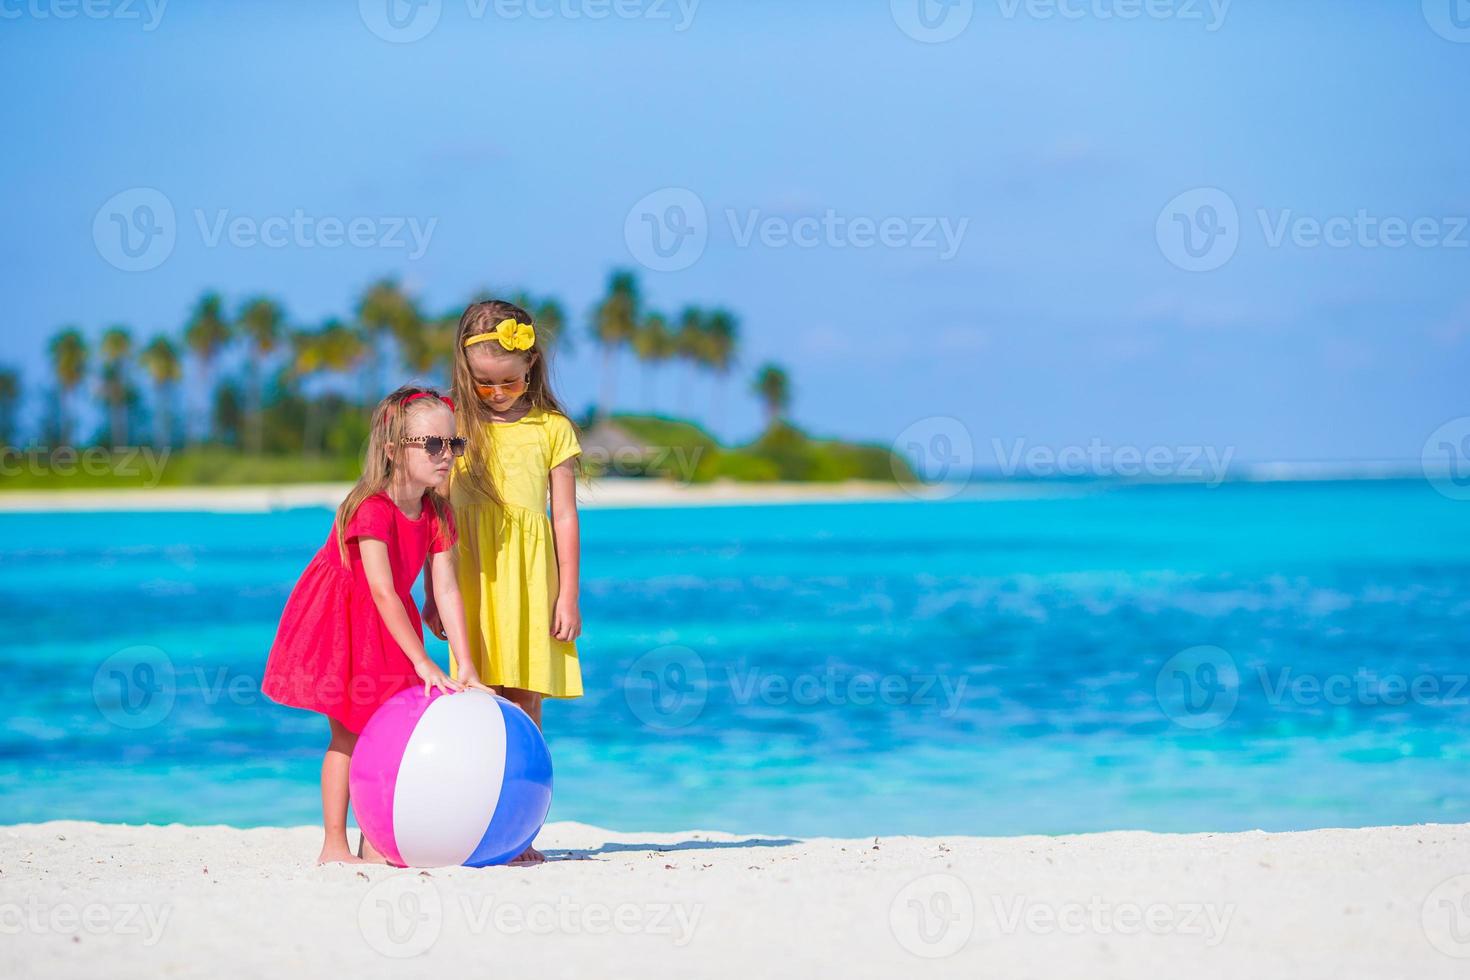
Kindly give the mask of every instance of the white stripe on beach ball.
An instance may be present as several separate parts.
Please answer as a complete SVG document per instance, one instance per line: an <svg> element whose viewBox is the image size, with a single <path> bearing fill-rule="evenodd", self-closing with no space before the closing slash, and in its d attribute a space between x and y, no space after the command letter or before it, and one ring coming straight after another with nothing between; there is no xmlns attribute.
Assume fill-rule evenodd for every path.
<svg viewBox="0 0 1470 980"><path fill-rule="evenodd" d="M503 782L506 751L506 731L502 712L492 696L478 690L437 697L419 720L408 741L394 791L393 812L394 831L401 857L410 868L461 865L473 852L484 835L498 803Z"/></svg>

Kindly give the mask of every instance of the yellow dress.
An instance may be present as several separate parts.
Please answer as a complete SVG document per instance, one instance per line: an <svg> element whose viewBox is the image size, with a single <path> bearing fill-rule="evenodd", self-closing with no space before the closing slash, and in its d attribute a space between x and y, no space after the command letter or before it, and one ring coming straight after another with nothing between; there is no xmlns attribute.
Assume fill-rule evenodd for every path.
<svg viewBox="0 0 1470 980"><path fill-rule="evenodd" d="M458 459L451 485L451 501L458 530L457 575L465 609L471 654L483 683L528 690L559 698L579 697L583 694L577 647L551 637L552 615L559 588L553 529L548 513L549 472L557 465L582 453L574 428L565 416L535 408L517 422L493 424L491 475L504 505L481 499L461 478L473 461L467 456Z"/></svg>

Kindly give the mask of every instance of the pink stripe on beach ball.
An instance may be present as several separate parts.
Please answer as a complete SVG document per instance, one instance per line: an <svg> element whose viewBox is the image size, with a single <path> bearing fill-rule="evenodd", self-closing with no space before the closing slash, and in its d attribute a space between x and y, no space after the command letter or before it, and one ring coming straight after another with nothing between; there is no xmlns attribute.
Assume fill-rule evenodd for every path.
<svg viewBox="0 0 1470 980"><path fill-rule="evenodd" d="M352 808L359 825L370 842L392 862L400 866L404 864L394 830L393 804L404 752L413 731L434 700L444 695L437 691L426 698L421 688L415 687L398 693L377 709L364 728L350 761L349 776Z"/></svg>

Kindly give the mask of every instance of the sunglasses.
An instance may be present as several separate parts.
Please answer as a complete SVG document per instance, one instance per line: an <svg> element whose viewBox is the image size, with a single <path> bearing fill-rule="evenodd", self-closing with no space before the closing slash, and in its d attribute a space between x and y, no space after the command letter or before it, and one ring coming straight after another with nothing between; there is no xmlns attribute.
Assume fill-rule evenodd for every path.
<svg viewBox="0 0 1470 980"><path fill-rule="evenodd" d="M454 457L461 457L465 454L467 446L467 440L462 437L445 438L438 436L421 436L402 439L401 443L405 445L421 445L431 458L440 456L447 447Z"/></svg>
<svg viewBox="0 0 1470 980"><path fill-rule="evenodd" d="M495 398L497 394L508 397L518 396L526 390L528 385L528 379L524 377L513 382L501 384L486 384L475 382L474 386L478 395L483 399Z"/></svg>

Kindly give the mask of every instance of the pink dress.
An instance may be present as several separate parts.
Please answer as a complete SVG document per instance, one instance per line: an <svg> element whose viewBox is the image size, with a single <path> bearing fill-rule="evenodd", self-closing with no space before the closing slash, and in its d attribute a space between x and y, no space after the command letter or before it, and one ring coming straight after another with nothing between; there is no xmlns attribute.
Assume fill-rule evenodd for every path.
<svg viewBox="0 0 1470 980"><path fill-rule="evenodd" d="M422 636L420 614L411 592L429 554L450 549L456 540L453 520L440 521L428 494L423 498L420 518L407 518L386 494L377 494L362 503L347 525L348 564L342 562L335 528L297 582L283 613L262 681L262 692L277 703L324 713L358 734L376 709L390 697L418 681L411 662L393 638L374 603L359 552L358 539L366 537L386 542L396 591L415 630Z"/></svg>

